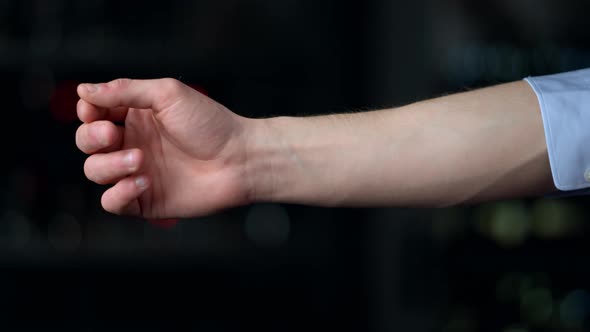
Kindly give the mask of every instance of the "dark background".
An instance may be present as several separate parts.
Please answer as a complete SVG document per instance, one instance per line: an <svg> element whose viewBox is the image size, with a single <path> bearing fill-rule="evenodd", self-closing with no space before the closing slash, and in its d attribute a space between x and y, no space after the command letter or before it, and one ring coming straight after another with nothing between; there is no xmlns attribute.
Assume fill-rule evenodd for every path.
<svg viewBox="0 0 590 332"><path fill-rule="evenodd" d="M584 331L590 328L590 272L588 268L587 197L535 198L442 209L330 209L284 204L261 204L229 210L209 217L180 221L175 227L162 227L139 220L113 216L102 211L98 201L104 188L85 180L82 169L85 156L74 147L76 88L78 82L99 82L121 77L141 78L174 77L201 90L239 114L250 117L319 114L390 107L441 95L539 75L590 67L590 2L546 0L356 1L329 0L169 1L14 1L0 0L0 95L2 99L0 225L0 330L145 331L191 330L196 331L500 331L505 332Z"/></svg>

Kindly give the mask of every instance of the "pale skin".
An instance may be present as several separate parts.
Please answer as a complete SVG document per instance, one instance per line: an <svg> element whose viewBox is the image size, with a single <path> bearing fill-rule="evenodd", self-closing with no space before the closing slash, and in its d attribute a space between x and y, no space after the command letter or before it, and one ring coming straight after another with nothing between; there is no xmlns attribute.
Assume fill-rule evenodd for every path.
<svg viewBox="0 0 590 332"><path fill-rule="evenodd" d="M204 216L229 208L260 202L279 202L331 207L436 207L542 195L554 191L539 106L535 94L525 81L519 81L423 101L401 107L368 112L307 117L284 117L253 119L240 116L218 103L174 79L140 80L121 79L105 83L79 85L77 112L82 123L76 134L76 145L89 156L83 166L86 177L99 184L112 185L103 195L101 201L103 208L112 213L154 219Z"/></svg>

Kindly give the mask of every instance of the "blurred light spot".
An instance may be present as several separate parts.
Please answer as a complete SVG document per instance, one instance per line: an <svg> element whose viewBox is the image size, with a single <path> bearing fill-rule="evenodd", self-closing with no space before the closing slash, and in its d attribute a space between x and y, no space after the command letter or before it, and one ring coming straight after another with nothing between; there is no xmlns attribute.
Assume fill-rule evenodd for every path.
<svg viewBox="0 0 590 332"><path fill-rule="evenodd" d="M20 83L22 105L29 110L44 108L49 106L50 99L55 89L55 83L53 73L49 67L45 66L36 66L27 73L24 74Z"/></svg>
<svg viewBox="0 0 590 332"><path fill-rule="evenodd" d="M539 273L525 274L521 275L519 286L519 292L521 297L523 296L532 289L551 289L551 281L547 274L543 272Z"/></svg>
<svg viewBox="0 0 590 332"><path fill-rule="evenodd" d="M527 293L532 289L537 288L549 288L551 285L551 279L544 273L525 274L518 272L513 272L506 274L499 279L496 285L496 297L499 302L505 302L518 301Z"/></svg>
<svg viewBox="0 0 590 332"><path fill-rule="evenodd" d="M67 123L77 121L77 117L76 106L79 99L77 92L77 88L78 82L72 81L63 81L58 83L50 99L50 110L54 118L58 121Z"/></svg>
<svg viewBox="0 0 590 332"><path fill-rule="evenodd" d="M178 224L179 220L177 219L151 219L147 221L157 227L168 229L175 227Z"/></svg>
<svg viewBox="0 0 590 332"><path fill-rule="evenodd" d="M502 203L498 203L492 217L491 225L492 235L498 244L502 246L509 247L516 246L522 244L528 235L529 227L529 216L525 206L519 202L504 202Z"/></svg>
<svg viewBox="0 0 590 332"><path fill-rule="evenodd" d="M27 247L31 240L33 227L27 217L18 212L9 210L4 212L0 221L0 247L7 249L22 249Z"/></svg>
<svg viewBox="0 0 590 332"><path fill-rule="evenodd" d="M582 327L585 320L590 312L590 294L584 290L575 290L566 295L566 296L561 303L559 309L560 318L564 325L569 328L578 328Z"/></svg>
<svg viewBox="0 0 590 332"><path fill-rule="evenodd" d="M542 325L550 319L553 312L553 302L551 292L545 288L534 288L527 291L522 295L520 303L522 317L531 323L537 325Z"/></svg>
<svg viewBox="0 0 590 332"><path fill-rule="evenodd" d="M542 238L559 238L574 233L579 229L581 221L581 217L575 206L566 202L562 201L546 199L542 199L536 201L532 209L533 218L532 219L532 232L536 235Z"/></svg>
<svg viewBox="0 0 590 332"><path fill-rule="evenodd" d="M285 243L288 239L290 231L290 220L288 214L282 206L277 204L259 204L251 207L247 213L244 226L246 235L249 240L263 247L276 247Z"/></svg>
<svg viewBox="0 0 590 332"><path fill-rule="evenodd" d="M161 223L155 222L144 222L144 228L143 237L145 248L159 252L174 251L180 248L182 243L182 231L181 227L174 227L178 224L176 219L169 219L167 220L162 220Z"/></svg>
<svg viewBox="0 0 590 332"><path fill-rule="evenodd" d="M67 214L58 214L52 218L48 226L48 238L49 242L56 251L60 252L71 253L76 251L79 249L82 239L82 234L80 225L74 216Z"/></svg>
<svg viewBox="0 0 590 332"><path fill-rule="evenodd" d="M490 204L482 206L478 212L478 230L486 235L503 247L514 247L523 243L528 235L530 226L530 217L526 207L521 201L513 201L511 202L502 202Z"/></svg>
<svg viewBox="0 0 590 332"><path fill-rule="evenodd" d="M188 83L187 85L197 91L206 96L210 96L209 95L207 91L204 87L201 86L196 84Z"/></svg>

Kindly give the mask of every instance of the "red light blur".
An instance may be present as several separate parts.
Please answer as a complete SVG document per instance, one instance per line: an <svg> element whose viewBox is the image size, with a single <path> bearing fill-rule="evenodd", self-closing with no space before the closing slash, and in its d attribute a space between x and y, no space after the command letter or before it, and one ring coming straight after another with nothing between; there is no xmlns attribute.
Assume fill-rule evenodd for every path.
<svg viewBox="0 0 590 332"><path fill-rule="evenodd" d="M75 122L77 120L76 105L79 98L76 91L77 85L80 83L73 81L62 81L57 83L50 100L50 110L53 116L58 122L67 123Z"/></svg>
<svg viewBox="0 0 590 332"><path fill-rule="evenodd" d="M147 221L151 222L150 223L161 228L168 229L169 229L175 226L180 221L177 219L151 219Z"/></svg>

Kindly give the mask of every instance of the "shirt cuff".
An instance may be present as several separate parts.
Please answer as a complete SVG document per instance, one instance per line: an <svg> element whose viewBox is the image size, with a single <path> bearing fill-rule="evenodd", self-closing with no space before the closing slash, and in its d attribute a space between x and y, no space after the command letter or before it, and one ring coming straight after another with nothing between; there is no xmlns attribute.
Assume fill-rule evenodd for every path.
<svg viewBox="0 0 590 332"><path fill-rule="evenodd" d="M590 188L590 68L581 70L551 75L525 78L536 94L539 102L544 128L548 153L553 180L556 188L562 191L571 191Z"/></svg>

